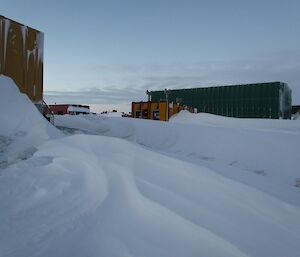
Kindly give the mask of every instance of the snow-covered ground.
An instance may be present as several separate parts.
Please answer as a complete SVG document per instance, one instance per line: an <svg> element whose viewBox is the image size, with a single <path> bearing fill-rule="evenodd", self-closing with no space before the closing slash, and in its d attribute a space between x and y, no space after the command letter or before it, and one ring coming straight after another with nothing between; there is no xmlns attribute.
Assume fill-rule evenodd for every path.
<svg viewBox="0 0 300 257"><path fill-rule="evenodd" d="M300 121L240 119L225 118L206 114L192 114L181 112L169 122L153 121L95 115L55 116L55 123L61 130L54 129L34 108L28 99L20 94L10 79L0 76L0 83L0 221L0 256L186 256L224 256L297 257L300 251L300 175L299 166Z"/></svg>
<svg viewBox="0 0 300 257"><path fill-rule="evenodd" d="M105 113L99 114L100 116L107 117L122 117L122 112L109 112Z"/></svg>

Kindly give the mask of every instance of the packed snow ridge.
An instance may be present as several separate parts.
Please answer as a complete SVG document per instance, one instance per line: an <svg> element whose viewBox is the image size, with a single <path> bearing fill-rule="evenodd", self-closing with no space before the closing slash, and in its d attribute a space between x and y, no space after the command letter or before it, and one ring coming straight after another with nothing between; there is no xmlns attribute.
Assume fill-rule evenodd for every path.
<svg viewBox="0 0 300 257"><path fill-rule="evenodd" d="M38 112L25 95L21 94L10 79L0 76L0 232L0 256L63 256L171 256L209 256L218 257L251 256L294 257L300 254L300 179L299 165L300 121L233 119L204 114L192 114L181 112L169 122L151 121L101 115L55 116L55 124L60 130L53 127Z"/></svg>

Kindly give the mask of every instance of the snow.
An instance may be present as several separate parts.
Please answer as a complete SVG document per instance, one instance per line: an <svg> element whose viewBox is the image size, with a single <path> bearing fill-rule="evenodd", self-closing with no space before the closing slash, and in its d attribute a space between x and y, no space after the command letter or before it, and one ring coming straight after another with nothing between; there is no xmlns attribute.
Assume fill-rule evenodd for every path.
<svg viewBox="0 0 300 257"><path fill-rule="evenodd" d="M14 162L0 167L0 256L168 256L248 256L263 257L267 256L290 257L298 256L300 249L300 189L294 185L300 177L297 151L300 141L300 121L268 120L247 120L233 119L204 114L191 114L182 112L168 122L152 121L101 115L55 116L55 125L61 128L64 134L50 126L25 96L20 94L10 79L0 76L1 138L17 143L1 144L1 155L11 156L7 151L21 152L31 147L35 148L34 152L25 159L16 157Z"/></svg>
<svg viewBox="0 0 300 257"><path fill-rule="evenodd" d="M106 117L122 117L123 113L121 112L108 112L106 113L102 113L99 115Z"/></svg>
<svg viewBox="0 0 300 257"><path fill-rule="evenodd" d="M71 106L69 106L68 108L68 112L79 112L84 113L88 113L91 111L87 108L83 107Z"/></svg>
<svg viewBox="0 0 300 257"><path fill-rule="evenodd" d="M300 143L300 124L297 120L293 121L287 120L274 120L242 119L226 118L208 114L192 114L188 112L182 112L171 119L170 123L126 118L111 118L100 116L87 116L81 117L65 116L56 121L56 125L70 128L73 132L122 138L154 150L158 150L168 155L198 164L207 166L227 177L235 179L269 193L289 202L300 205L300 200L298 196L298 191L294 187L296 180L300 176L299 169L298 147ZM279 185L281 190L276 189Z"/></svg>
<svg viewBox="0 0 300 257"><path fill-rule="evenodd" d="M60 132L52 126L46 122L39 112L26 95L20 93L18 89L10 78L0 75L0 117L1 122L0 131L0 167L14 162L19 159L26 158L34 152L39 144L51 138L56 138L61 136Z"/></svg>

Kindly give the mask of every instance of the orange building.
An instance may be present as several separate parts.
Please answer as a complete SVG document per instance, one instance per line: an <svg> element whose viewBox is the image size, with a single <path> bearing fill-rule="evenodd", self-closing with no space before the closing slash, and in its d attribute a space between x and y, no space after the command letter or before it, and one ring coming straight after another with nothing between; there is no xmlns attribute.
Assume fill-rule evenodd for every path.
<svg viewBox="0 0 300 257"><path fill-rule="evenodd" d="M25 93L35 104L42 104L43 100L43 46L44 34L41 32L30 27L24 25L0 15L0 73L13 79L15 83L19 88L21 92Z"/></svg>
<svg viewBox="0 0 300 257"><path fill-rule="evenodd" d="M169 104L167 100L163 100L159 101L137 102L132 102L132 109L131 113L133 118L149 119L154 120L168 121L171 116L181 111L182 110L187 110L191 112L198 112L194 108L180 105L172 102L170 103Z"/></svg>

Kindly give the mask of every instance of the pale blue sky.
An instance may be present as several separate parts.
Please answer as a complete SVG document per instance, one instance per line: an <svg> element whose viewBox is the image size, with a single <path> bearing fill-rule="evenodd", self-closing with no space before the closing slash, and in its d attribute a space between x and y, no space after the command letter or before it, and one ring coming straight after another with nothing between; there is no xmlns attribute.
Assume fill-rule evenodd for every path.
<svg viewBox="0 0 300 257"><path fill-rule="evenodd" d="M300 1L258 1L254 0L250 1L213 1L178 1L150 0L97 1L15 0L1 0L0 14L43 31L45 35L45 59L44 84L45 98L49 103L58 102L97 104L100 110L115 107L130 110L129 102L145 99L145 90L215 85L272 81L280 81L287 82L293 90L293 104L300 104Z"/></svg>

